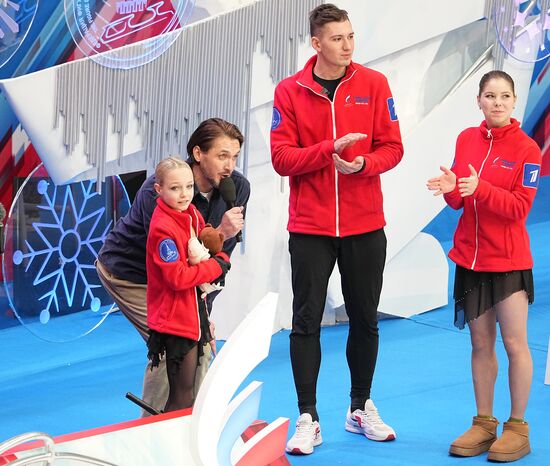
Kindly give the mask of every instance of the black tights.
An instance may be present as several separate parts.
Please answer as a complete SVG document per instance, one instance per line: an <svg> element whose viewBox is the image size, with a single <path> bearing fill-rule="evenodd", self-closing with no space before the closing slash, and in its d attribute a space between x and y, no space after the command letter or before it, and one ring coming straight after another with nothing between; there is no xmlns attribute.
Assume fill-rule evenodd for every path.
<svg viewBox="0 0 550 466"><path fill-rule="evenodd" d="M198 360L198 346L196 345L179 361L168 355L166 360L169 385L169 396L164 410L165 412L192 407L194 400L194 387L195 377Z"/></svg>

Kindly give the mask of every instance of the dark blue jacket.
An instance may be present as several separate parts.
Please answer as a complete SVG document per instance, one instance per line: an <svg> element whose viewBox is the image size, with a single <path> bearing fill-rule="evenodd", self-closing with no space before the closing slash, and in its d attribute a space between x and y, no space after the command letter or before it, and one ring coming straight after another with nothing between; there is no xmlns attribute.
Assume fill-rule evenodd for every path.
<svg viewBox="0 0 550 466"><path fill-rule="evenodd" d="M126 215L118 220L115 226L108 235L98 255L100 261L110 273L121 279L140 284L147 284L146 265L146 244L150 221L156 205L157 194L154 188L155 177L153 175L147 179L137 193L134 201ZM209 202L204 198L195 185L195 194L192 202L206 221L216 227L220 225L223 214L229 209L216 188ZM236 205L246 207L250 194L250 183L240 172L234 171L232 175L236 188ZM223 249L229 256L236 245L236 238L231 238L224 242Z"/></svg>

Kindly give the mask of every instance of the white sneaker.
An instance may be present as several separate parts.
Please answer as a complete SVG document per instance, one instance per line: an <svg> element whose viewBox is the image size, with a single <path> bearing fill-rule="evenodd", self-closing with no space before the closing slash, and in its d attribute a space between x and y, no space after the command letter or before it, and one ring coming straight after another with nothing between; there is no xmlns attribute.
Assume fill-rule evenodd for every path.
<svg viewBox="0 0 550 466"><path fill-rule="evenodd" d="M322 441L320 426L319 421L312 421L312 416L308 413L303 413L298 418L296 425L296 430L294 434L287 443L286 450L289 454L304 455L313 453L314 447L320 445Z"/></svg>
<svg viewBox="0 0 550 466"><path fill-rule="evenodd" d="M348 409L345 426L346 430L353 433L364 434L368 439L378 441L387 441L396 439L396 434L394 430L383 422L378 413L378 411L371 399L368 399L365 403L365 410L358 409L351 413L349 407Z"/></svg>

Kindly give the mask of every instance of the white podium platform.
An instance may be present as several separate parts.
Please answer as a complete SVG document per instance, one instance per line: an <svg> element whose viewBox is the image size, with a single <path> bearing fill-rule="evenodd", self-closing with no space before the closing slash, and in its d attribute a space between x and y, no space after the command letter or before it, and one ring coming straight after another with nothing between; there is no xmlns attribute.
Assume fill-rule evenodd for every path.
<svg viewBox="0 0 550 466"><path fill-rule="evenodd" d="M281 417L270 424L257 422L261 396L261 383L255 381L238 393L234 393L252 370L268 356L277 305L278 294L268 293L245 318L228 340L214 361L200 389L194 408L167 413L54 438L38 433L43 441L14 445L18 439L11 439L0 445L0 465L20 466L26 464L37 464L38 459L57 466L84 464L131 466L141 465L148 466L253 466L289 464L284 454L289 420Z"/></svg>

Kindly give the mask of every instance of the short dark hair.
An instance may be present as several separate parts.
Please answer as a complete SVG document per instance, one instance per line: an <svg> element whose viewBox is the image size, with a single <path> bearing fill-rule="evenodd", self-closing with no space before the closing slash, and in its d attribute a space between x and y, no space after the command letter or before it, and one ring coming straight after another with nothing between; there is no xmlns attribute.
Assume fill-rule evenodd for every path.
<svg viewBox="0 0 550 466"><path fill-rule="evenodd" d="M333 4L323 4L318 6L310 12L309 16L310 28L310 33L311 37L315 36L324 25L331 22L340 22L349 21L348 12L345 10L340 9Z"/></svg>
<svg viewBox="0 0 550 466"><path fill-rule="evenodd" d="M217 138L225 136L238 141L240 146L243 144L244 138L241 132L237 126L220 118L211 118L201 122L194 132L191 135L187 145L187 152L190 158L194 161L193 153L193 149L196 145L204 152L208 152Z"/></svg>
<svg viewBox="0 0 550 466"><path fill-rule="evenodd" d="M515 95L515 87L514 82L511 76L507 73L501 70L493 70L483 75L479 83L479 92L478 96L482 96L481 95L488 82L493 79L503 79L507 81L511 86L514 97Z"/></svg>

